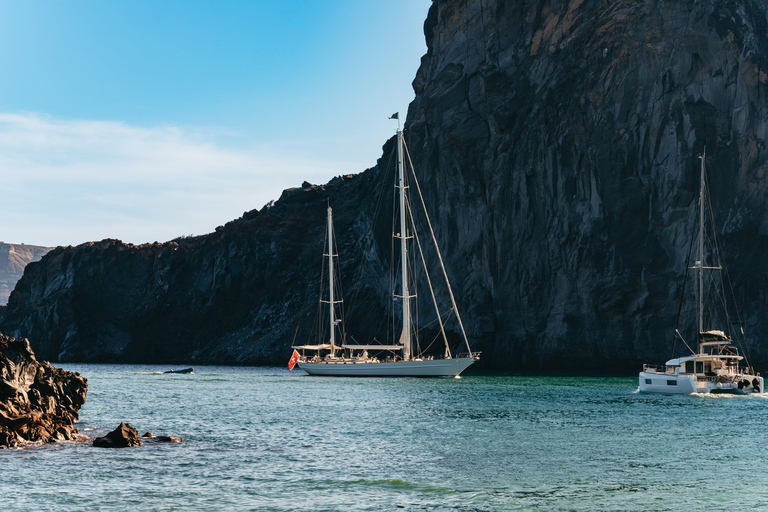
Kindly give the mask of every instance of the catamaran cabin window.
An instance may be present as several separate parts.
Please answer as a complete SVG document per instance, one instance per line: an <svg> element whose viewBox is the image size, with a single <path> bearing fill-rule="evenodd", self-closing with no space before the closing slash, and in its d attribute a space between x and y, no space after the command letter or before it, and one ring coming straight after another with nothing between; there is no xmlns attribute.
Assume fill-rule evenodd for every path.
<svg viewBox="0 0 768 512"><path fill-rule="evenodd" d="M667 380L667 385L671 386L675 386L677 385L677 381L675 380Z"/></svg>
<svg viewBox="0 0 768 512"><path fill-rule="evenodd" d="M648 385L651 385L652 383L652 379L645 379L645 383Z"/></svg>
<svg viewBox="0 0 768 512"><path fill-rule="evenodd" d="M704 369L703 362L695 362L696 370L695 374L696 373L704 373Z"/></svg>
<svg viewBox="0 0 768 512"><path fill-rule="evenodd" d="M694 373L694 361L686 361L685 365L685 369L686 373Z"/></svg>

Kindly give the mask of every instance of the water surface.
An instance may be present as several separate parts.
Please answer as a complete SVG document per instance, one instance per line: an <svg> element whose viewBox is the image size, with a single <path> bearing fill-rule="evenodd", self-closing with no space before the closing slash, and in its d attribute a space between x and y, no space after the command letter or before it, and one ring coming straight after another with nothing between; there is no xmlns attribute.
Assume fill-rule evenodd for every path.
<svg viewBox="0 0 768 512"><path fill-rule="evenodd" d="M768 509L767 451L764 423L768 401L763 397L699 396L668 397L636 394L636 378L550 377L467 375L460 379L323 378L281 368L196 367L193 375L163 375L164 366L62 365L66 369L82 373L90 381L87 403L81 410L80 431L92 437L104 434L124 421L143 432L182 436L184 442L115 450L95 449L87 443L60 443L43 447L1 451L3 511L245 510L272 511L306 510L468 510L485 511L508 510L693 510Z"/></svg>

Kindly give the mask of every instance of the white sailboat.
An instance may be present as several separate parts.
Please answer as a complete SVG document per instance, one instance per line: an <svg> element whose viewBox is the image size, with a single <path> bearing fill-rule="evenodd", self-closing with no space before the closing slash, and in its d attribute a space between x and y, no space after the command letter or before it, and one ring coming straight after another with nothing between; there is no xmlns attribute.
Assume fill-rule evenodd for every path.
<svg viewBox="0 0 768 512"><path fill-rule="evenodd" d="M690 348L691 354L687 356L671 359L663 366L645 365L639 375L639 391L643 393L674 394L713 393L747 394L764 393L763 377L746 364L746 359L738 353L731 336L724 331L704 326L704 273L720 270L719 258L714 258L714 266L707 266L705 259L704 237L705 175L705 155L701 155L701 178L698 251L698 259L691 268L695 270L697 305L697 351ZM674 334L682 339L678 330Z"/></svg>
<svg viewBox="0 0 768 512"><path fill-rule="evenodd" d="M445 344L445 350L442 358L415 353L413 346L411 308L412 300L416 297L409 288L408 244L415 237L415 227L406 212L410 210L405 179L404 152L405 144L402 131L397 129L397 189L399 196L399 233L393 233L393 237L400 240L400 293L392 298L402 303L402 330L398 340L388 345L378 344L350 344L344 339L338 344L335 327L341 320L336 318L334 305L340 302L334 295L334 252L332 211L329 205L327 212L328 260L329 308L330 335L327 343L294 346L294 359L300 368L311 375L338 376L399 376L422 377L456 377L479 358L479 353L471 350L464 329L426 211L424 213L438 257L452 306L451 310L456 318L468 353L455 355L451 353L440 312L437 307L428 272L425 273L435 307L442 337ZM412 178L418 189L415 173Z"/></svg>

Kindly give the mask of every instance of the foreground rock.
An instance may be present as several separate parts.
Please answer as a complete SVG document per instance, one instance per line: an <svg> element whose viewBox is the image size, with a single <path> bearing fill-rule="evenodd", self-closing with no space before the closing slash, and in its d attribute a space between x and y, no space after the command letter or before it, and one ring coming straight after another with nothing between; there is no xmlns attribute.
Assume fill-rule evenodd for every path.
<svg viewBox="0 0 768 512"><path fill-rule="evenodd" d="M38 362L30 347L28 340L18 340L0 334L0 448L16 447L33 442L50 442L75 439L79 437L79 431L73 425L78 419L78 411L86 401L87 381L78 374L52 367L46 362Z"/></svg>
<svg viewBox="0 0 768 512"><path fill-rule="evenodd" d="M137 430L129 424L123 422L113 431L102 437L96 438L93 442L93 446L104 448L118 448L142 446L144 442L155 443L173 442L178 443L182 442L182 438L175 436L157 436L147 432L139 438Z"/></svg>

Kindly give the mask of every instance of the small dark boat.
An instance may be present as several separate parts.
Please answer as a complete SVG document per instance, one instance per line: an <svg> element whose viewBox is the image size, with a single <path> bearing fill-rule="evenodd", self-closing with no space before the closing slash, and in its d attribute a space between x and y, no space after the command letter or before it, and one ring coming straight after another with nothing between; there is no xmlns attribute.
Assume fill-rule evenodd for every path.
<svg viewBox="0 0 768 512"><path fill-rule="evenodd" d="M193 368L185 368L187 369L174 370L172 369L163 373L167 374L192 374L193 372Z"/></svg>

